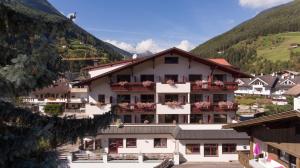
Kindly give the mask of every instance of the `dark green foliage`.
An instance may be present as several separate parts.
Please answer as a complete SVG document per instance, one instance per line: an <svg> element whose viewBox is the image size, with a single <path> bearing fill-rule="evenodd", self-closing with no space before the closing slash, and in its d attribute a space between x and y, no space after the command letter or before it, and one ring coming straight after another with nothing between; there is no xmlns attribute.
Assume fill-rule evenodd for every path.
<svg viewBox="0 0 300 168"><path fill-rule="evenodd" d="M271 104L273 105L268 105L265 107L266 111L265 110L266 115L274 114L277 113L289 111L293 109L293 106L289 105L291 104L283 105L275 105Z"/></svg>
<svg viewBox="0 0 300 168"><path fill-rule="evenodd" d="M107 113L93 119L78 119L70 117L66 118L50 117L36 113L33 113L27 109L17 108L13 105L9 103L0 102L0 146L1 150L0 155L0 167L53 167L57 167L56 154L54 150L56 146L68 142L75 142L78 138L82 138L86 135L95 136L100 129L106 128L115 116L111 113Z"/></svg>
<svg viewBox="0 0 300 168"><path fill-rule="evenodd" d="M58 116L62 114L63 112L63 106L60 104L48 104L46 105L45 105L44 109L45 113L46 113L52 116Z"/></svg>
<svg viewBox="0 0 300 168"><path fill-rule="evenodd" d="M293 58L289 61L274 62L261 58L257 58L257 54L255 52L258 46L253 46L252 44L258 37L272 34L276 34L286 32L291 32L300 31L300 1L295 1L290 3L266 10L267 11L262 12L252 19L241 24L231 30L208 41L200 45L190 52L195 54L200 55L204 57L222 57L228 59L229 62L249 72L258 73L268 73L277 70L289 68L292 69L298 69L300 62L299 55L294 53L293 56L298 58ZM273 39L273 41L269 39L273 45L281 42L279 41L283 39ZM225 52L222 55L218 54L219 51Z"/></svg>

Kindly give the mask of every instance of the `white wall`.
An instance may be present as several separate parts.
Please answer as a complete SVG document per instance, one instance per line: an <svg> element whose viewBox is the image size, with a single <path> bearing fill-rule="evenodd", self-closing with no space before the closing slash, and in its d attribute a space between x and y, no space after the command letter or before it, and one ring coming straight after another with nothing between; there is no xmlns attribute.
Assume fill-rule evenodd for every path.
<svg viewBox="0 0 300 168"><path fill-rule="evenodd" d="M250 149L248 140L180 140L179 149L180 152L187 161L194 162L204 161L215 162L226 162L236 160L234 161L238 160L238 155L237 153L231 154L223 154L222 151L222 144L225 143L233 143L237 144L237 150L248 150ZM204 154L204 144L218 144L218 157L205 157ZM198 154L186 154L186 144L200 144L200 153ZM244 149L244 147L245 145L246 149Z"/></svg>
<svg viewBox="0 0 300 168"><path fill-rule="evenodd" d="M296 97L294 99L294 110L300 110L300 96Z"/></svg>

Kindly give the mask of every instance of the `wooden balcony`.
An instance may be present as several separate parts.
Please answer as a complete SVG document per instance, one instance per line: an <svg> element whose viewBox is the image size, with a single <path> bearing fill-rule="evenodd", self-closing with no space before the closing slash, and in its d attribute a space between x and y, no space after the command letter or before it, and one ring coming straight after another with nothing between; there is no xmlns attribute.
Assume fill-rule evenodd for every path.
<svg viewBox="0 0 300 168"><path fill-rule="evenodd" d="M220 103L207 104L203 104L203 102L198 102L201 103L197 105L196 103L192 104L191 111L193 113L209 112L211 111L222 112L233 111L237 111L238 109L238 105L237 103L227 104L225 103L227 102L222 103L218 102Z"/></svg>
<svg viewBox="0 0 300 168"><path fill-rule="evenodd" d="M191 83L191 90L194 91L223 91L221 90L227 91L225 90L230 91L234 91L238 89L238 83L236 82L223 82L223 84L218 84L218 85L214 83L210 82L206 82L208 83L204 83L200 85L195 83Z"/></svg>
<svg viewBox="0 0 300 168"><path fill-rule="evenodd" d="M154 103L136 103L132 104L126 103L121 103L117 105L118 107L118 111L121 112L155 112L156 108L156 104Z"/></svg>
<svg viewBox="0 0 300 168"><path fill-rule="evenodd" d="M219 112L233 111L237 111L238 109L238 105L239 104L235 103L230 104L232 103L227 104L224 102L225 103L218 102L220 103L214 103L213 106L213 110Z"/></svg>
<svg viewBox="0 0 300 168"><path fill-rule="evenodd" d="M153 83L146 85L141 82L129 82L131 83L121 84L119 83L111 84L111 87L112 91L121 92L133 91L138 92L153 92L155 89L155 84Z"/></svg>
<svg viewBox="0 0 300 168"><path fill-rule="evenodd" d="M193 105L192 103L191 112L194 113L198 113L212 111L213 107L212 109L213 106L211 105L213 104L201 105L200 106L195 103Z"/></svg>

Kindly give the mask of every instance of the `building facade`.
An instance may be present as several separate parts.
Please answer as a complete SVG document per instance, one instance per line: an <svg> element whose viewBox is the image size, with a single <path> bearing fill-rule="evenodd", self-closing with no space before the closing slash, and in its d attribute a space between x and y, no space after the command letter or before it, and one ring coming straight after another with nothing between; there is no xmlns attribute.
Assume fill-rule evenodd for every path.
<svg viewBox="0 0 300 168"><path fill-rule="evenodd" d="M138 154L142 154L144 159L157 160L165 158L173 158L176 162L183 161L226 161L237 160L237 150L249 150L249 140L247 136L234 131L222 129L222 125L234 122L236 118L237 105L234 99L234 92L237 88L236 78L252 77L240 71L223 60L218 59L212 60L200 58L176 48L171 48L154 55L100 66L88 69L91 78L81 81L78 85L88 87L88 101L85 106L85 114L97 116L112 111L117 114L117 118L110 128L100 133L94 140L108 156L109 160L138 158Z"/></svg>

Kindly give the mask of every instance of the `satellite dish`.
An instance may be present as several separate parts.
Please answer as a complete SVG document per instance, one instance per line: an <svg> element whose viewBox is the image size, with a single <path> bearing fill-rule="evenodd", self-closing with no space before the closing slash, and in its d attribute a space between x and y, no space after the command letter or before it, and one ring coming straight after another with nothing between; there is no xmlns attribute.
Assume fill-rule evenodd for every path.
<svg viewBox="0 0 300 168"><path fill-rule="evenodd" d="M135 54L132 56L132 59L136 59L138 56L139 55Z"/></svg>
<svg viewBox="0 0 300 168"><path fill-rule="evenodd" d="M72 13L69 13L67 16L67 18L74 22L76 19L76 12Z"/></svg>

